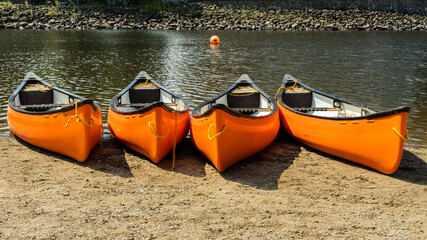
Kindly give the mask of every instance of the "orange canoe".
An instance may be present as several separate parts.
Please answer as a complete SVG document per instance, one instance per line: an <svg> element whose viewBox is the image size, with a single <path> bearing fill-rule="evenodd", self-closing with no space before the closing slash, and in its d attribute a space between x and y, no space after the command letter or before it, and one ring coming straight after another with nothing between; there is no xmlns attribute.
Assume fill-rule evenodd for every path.
<svg viewBox="0 0 427 240"><path fill-rule="evenodd" d="M192 112L191 125L191 136L193 143L199 150L203 154L211 161L218 171L222 172L233 164L254 154L262 150L270 144L276 136L280 127L280 122L276 102L256 86L246 74L245 74L229 88L215 97L197 106Z"/></svg>
<svg viewBox="0 0 427 240"><path fill-rule="evenodd" d="M369 167L386 174L390 174L396 171L401 160L404 142L408 139L406 128L409 107L401 107L381 112L368 107L326 94L306 86L290 75L286 74L277 95L281 124L288 134L305 144L316 149Z"/></svg>
<svg viewBox="0 0 427 240"><path fill-rule="evenodd" d="M138 76L123 90L111 100L108 118L108 126L113 136L125 145L138 152L144 155L156 163L160 162L164 157L168 153L183 139L187 136L190 122L190 114L188 102L178 94L173 93L159 84L153 81L149 75L144 72L140 72Z"/></svg>
<svg viewBox="0 0 427 240"><path fill-rule="evenodd" d="M29 72L21 84L8 100L8 106L7 119L9 126L14 134L23 140L35 146L65 155L81 162L85 161L93 147L97 144L102 134L102 118L100 108L91 100L76 95L55 87L43 81L33 73Z"/></svg>

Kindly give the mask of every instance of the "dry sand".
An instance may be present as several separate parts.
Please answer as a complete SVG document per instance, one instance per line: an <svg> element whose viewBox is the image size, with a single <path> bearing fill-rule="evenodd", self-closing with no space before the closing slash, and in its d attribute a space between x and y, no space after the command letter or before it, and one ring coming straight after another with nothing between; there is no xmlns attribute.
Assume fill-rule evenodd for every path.
<svg viewBox="0 0 427 240"><path fill-rule="evenodd" d="M398 171L391 175L385 175L361 166L321 153L283 136L277 139L264 151L231 167L223 173L218 173L192 145L188 139L178 147L175 172L171 172L172 159L170 155L157 166L142 156L126 148L110 138L104 141L105 152L97 145L86 163L79 163L66 157L37 148L15 138L0 140L0 239L76 239L284 239L295 238L318 239L356 238L381 239L427 239L427 152L425 148L405 148L401 165Z"/></svg>

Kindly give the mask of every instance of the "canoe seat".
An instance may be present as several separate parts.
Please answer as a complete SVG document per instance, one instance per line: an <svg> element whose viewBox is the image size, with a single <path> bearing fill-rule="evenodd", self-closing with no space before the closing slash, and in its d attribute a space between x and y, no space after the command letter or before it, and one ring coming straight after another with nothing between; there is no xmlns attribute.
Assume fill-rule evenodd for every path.
<svg viewBox="0 0 427 240"><path fill-rule="evenodd" d="M295 108L295 107L300 108L310 108L312 105L312 101L313 95L311 91L295 91L293 92L288 90L282 94L282 101L289 106Z"/></svg>
<svg viewBox="0 0 427 240"><path fill-rule="evenodd" d="M313 108L297 107L293 108L294 110L303 112L316 111L342 111L342 109L338 108L325 108L327 107Z"/></svg>
<svg viewBox="0 0 427 240"><path fill-rule="evenodd" d="M235 89L227 94L227 105L231 108L258 108L260 103L260 95L259 91L250 86L240 86Z"/></svg>
<svg viewBox="0 0 427 240"><path fill-rule="evenodd" d="M161 100L160 99L160 89L158 88L150 88L146 87L148 88L135 88L129 89L129 98L131 103L150 103Z"/></svg>
<svg viewBox="0 0 427 240"><path fill-rule="evenodd" d="M53 102L53 90L50 88L41 84L29 84L21 91L19 93L19 98L21 105L29 105L48 104L52 104Z"/></svg>

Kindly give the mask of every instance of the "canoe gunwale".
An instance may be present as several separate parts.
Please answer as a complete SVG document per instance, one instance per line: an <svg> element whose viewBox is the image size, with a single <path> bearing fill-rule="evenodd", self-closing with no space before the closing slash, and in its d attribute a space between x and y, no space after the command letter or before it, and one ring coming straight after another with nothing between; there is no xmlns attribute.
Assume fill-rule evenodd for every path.
<svg viewBox="0 0 427 240"><path fill-rule="evenodd" d="M42 115L58 113L66 112L75 109L75 104L70 102L70 105L58 108L50 108L44 111L31 111L17 107L14 103L14 100L24 87L29 81L35 82L39 82L47 87L52 85L43 80L32 72L29 72L18 87L8 99L8 104L14 111L25 114L34 115ZM100 110L100 106L90 99L87 99L83 97L67 91L56 87L52 87L52 89L59 92L79 100L77 105L80 107L87 104L91 105L94 111Z"/></svg>
<svg viewBox="0 0 427 240"><path fill-rule="evenodd" d="M309 114L306 112L297 111L283 102L282 97L283 91L279 91L277 98L277 102L285 108L290 111L295 113L309 117L322 119L335 120L364 120L362 119L371 120L391 116L404 112L409 112L411 107L402 106L390 109L383 111L379 111L361 104L344 99L340 98L334 96L320 91L306 85L298 81L297 85L301 86L313 92L338 101L374 111L375 113L362 116L352 117L328 117ZM284 78L280 87L285 87L287 82L292 82L294 83L297 79L287 73Z"/></svg>
<svg viewBox="0 0 427 240"><path fill-rule="evenodd" d="M239 79L228 88L212 98L205 101L196 106L191 113L191 117L198 118L206 117L212 114L216 109L220 109L228 113L237 117L242 117L254 119L266 118L272 115L278 111L278 106L276 102L273 98L260 89L256 84L254 84L247 74L243 74ZM203 106L210 104L214 102L218 99L222 97L233 90L239 83L249 84L255 89L273 105L272 112L267 115L259 116L255 116L247 115L237 111L235 111L231 108L223 104L217 104L213 105L205 112L201 114L197 114Z"/></svg>
<svg viewBox="0 0 427 240"><path fill-rule="evenodd" d="M172 92L168 89L155 81L144 71L141 71L133 81L125 88L117 94L111 99L109 107L113 112L125 115L129 115L147 112L157 107L161 107L165 110L172 113L175 112L180 113L184 113L189 111L189 103L180 95ZM176 98L184 102L184 110L176 110L167 105L163 102L157 101L152 103L147 106L141 107L134 111L120 111L116 106L118 99L133 87L137 83L144 78L145 78L151 81L149 82L153 84L157 87L171 95Z"/></svg>

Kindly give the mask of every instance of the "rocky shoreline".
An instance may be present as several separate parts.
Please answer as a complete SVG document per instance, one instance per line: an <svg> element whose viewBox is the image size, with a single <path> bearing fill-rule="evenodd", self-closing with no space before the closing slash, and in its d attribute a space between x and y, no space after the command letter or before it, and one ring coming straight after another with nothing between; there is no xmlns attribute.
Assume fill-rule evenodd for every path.
<svg viewBox="0 0 427 240"><path fill-rule="evenodd" d="M419 30L423 31L427 30L427 16L423 14L405 14L388 12L364 10L320 10L316 9L302 10L277 9L273 10L252 8L248 9L199 2L189 4L186 11L172 11L148 12L133 8L81 8L69 5L61 6L13 4L6 4L0 5L0 29L73 29L77 30L90 29L140 29L163 30L261 30L284 31L317 31L378 30L401 31L405 30L414 31Z"/></svg>

